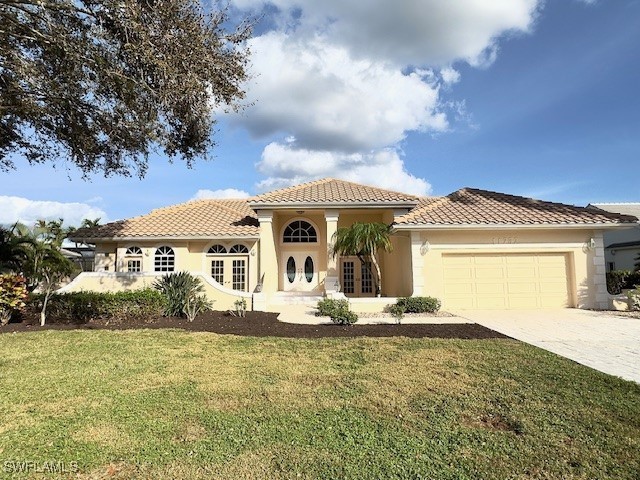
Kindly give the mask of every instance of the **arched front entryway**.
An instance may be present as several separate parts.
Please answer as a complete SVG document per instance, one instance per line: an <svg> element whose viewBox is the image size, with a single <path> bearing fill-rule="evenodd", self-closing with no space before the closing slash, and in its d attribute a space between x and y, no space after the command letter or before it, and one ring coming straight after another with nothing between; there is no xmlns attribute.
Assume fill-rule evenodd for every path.
<svg viewBox="0 0 640 480"><path fill-rule="evenodd" d="M290 221L284 226L280 238L281 253L280 266L280 272L283 290L291 292L307 292L315 290L319 284L319 257L318 253L319 245L319 230L309 219L297 218Z"/></svg>

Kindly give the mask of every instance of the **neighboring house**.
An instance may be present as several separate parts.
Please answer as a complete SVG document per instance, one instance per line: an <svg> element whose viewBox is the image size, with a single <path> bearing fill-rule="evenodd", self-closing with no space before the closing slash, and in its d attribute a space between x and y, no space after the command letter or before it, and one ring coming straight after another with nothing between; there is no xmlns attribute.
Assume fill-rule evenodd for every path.
<svg viewBox="0 0 640 480"><path fill-rule="evenodd" d="M380 254L383 297L426 295L440 298L445 309L483 308L534 308L557 307L607 308L609 300L606 292L603 232L633 225L637 218L464 187L445 197L424 198L334 179L324 179L239 200L198 200L155 210L149 214L74 232L72 241L96 244L95 272L83 273L63 291L128 289L151 285L154 279L168 272L186 270L200 276L217 309L229 309L238 298L245 298L254 310L278 309L276 305L325 295L332 298L349 297L357 311L379 309L393 300L375 298L372 277L355 257L333 258L330 241L337 229L358 222L382 222L394 225L393 252Z"/></svg>
<svg viewBox="0 0 640 480"><path fill-rule="evenodd" d="M620 230L607 231L604 233L605 253L605 260L607 267L607 271L618 270L634 270L635 264L640 253L640 223L636 223L635 228ZM595 203L588 205L603 211L634 216L640 219L640 203Z"/></svg>

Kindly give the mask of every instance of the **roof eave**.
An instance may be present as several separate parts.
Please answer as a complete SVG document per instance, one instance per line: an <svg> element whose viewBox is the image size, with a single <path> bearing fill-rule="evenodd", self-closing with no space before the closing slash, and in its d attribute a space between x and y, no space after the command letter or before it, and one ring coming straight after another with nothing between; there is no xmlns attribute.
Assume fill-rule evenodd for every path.
<svg viewBox="0 0 640 480"><path fill-rule="evenodd" d="M377 202L288 202L250 202L249 206L255 210L264 209L274 210L303 209L311 210L316 209L324 209L328 208L332 209L347 208L362 208L366 209L377 208L387 208L402 209L400 208L413 209L420 203L417 201Z"/></svg>
<svg viewBox="0 0 640 480"><path fill-rule="evenodd" d="M190 240L194 241L205 240L231 240L235 239L252 240L259 240L259 234L254 235L202 235L158 236L128 236L79 238L71 237L68 239L73 242L82 243L116 242L131 241L150 241L173 240Z"/></svg>
<svg viewBox="0 0 640 480"><path fill-rule="evenodd" d="M394 230L483 230L500 229L504 230L535 229L553 229L557 228L572 229L624 229L633 227L635 224L599 223L551 223L529 224L412 224L405 223L393 225Z"/></svg>

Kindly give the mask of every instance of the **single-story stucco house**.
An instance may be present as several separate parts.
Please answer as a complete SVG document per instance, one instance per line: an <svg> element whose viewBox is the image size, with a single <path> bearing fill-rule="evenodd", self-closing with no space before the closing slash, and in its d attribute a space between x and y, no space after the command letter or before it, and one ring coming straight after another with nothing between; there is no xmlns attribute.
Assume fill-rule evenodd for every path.
<svg viewBox="0 0 640 480"><path fill-rule="evenodd" d="M81 273L64 291L91 290L105 291L138 288L151 285L155 278L168 272L186 270L201 277L216 309L232 308L234 302L243 297L254 310L277 310L278 305L325 296L332 298L349 297L355 311L378 310L398 296L432 296L440 298L445 309L539 308L556 307L609 308L609 299L606 289L603 231L628 228L638 220L634 217L465 187L444 197L420 197L334 179L323 179L243 199L197 200L156 210L142 216L76 231L70 240L95 244L95 272ZM348 227L355 222L384 222L393 226L393 252L380 254L383 299L376 299L371 276L355 257L333 258L331 240L338 227Z"/></svg>

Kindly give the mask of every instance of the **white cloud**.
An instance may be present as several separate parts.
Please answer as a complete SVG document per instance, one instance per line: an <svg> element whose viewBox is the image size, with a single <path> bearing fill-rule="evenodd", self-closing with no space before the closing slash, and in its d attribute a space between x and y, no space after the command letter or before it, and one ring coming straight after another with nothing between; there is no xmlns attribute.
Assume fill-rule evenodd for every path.
<svg viewBox="0 0 640 480"><path fill-rule="evenodd" d="M453 66L461 61L476 67L485 67L495 61L501 38L530 32L543 0L408 0L398 3L385 0L232 0L232 4L241 10L264 14L268 21L268 31L248 41L252 53L251 80L247 87L249 107L241 114L228 117L231 123L247 128L253 136L273 142L265 148L257 169L267 177L259 185L264 188L330 175L391 187L425 193L430 188L427 182L409 174L397 151L399 145L409 132L442 132L450 130L450 121L468 121L471 117L464 108L464 99L457 100L444 97L462 77Z"/></svg>
<svg viewBox="0 0 640 480"><path fill-rule="evenodd" d="M451 85L459 82L461 77L460 73L456 70L450 67L445 68L441 69L440 74L442 78L443 83L447 85Z"/></svg>
<svg viewBox="0 0 640 480"><path fill-rule="evenodd" d="M245 198L250 196L248 192L241 190L230 188L226 189L220 189L216 190L202 189L198 190L191 200L210 199L228 199Z"/></svg>
<svg viewBox="0 0 640 480"><path fill-rule="evenodd" d="M263 191L279 188L325 177L332 177L418 195L427 195L431 193L431 185L424 179L413 176L407 171L403 162L396 151L392 149L384 149L367 153L354 153L350 154L300 149L277 143L271 143L264 149L261 160L257 166L259 171L267 177L257 185Z"/></svg>
<svg viewBox="0 0 640 480"><path fill-rule="evenodd" d="M259 9L268 4L275 6L281 11L280 26L301 36L312 36L320 32L335 43L347 47L355 56L395 62L399 65L421 65L444 66L456 61L465 61L472 65L481 65L491 61L501 36L515 32L528 32L543 1L539 0L458 0L454 1L432 0L409 0L401 2L390 2L386 0L365 0L355 1L333 0L273 0L269 2L262 0L232 0L239 9Z"/></svg>
<svg viewBox="0 0 640 480"><path fill-rule="evenodd" d="M248 101L256 103L241 116L232 117L231 121L243 125L257 137L278 134L293 136L298 147L320 150L355 152L392 145L402 140L408 130L443 131L448 127L445 115L438 111L438 87L424 82L418 73L405 74L390 64L365 60L354 60L345 48L337 47L319 38L309 42L293 40L283 33L272 32L251 40L255 78L248 89L249 95Z"/></svg>
<svg viewBox="0 0 640 480"><path fill-rule="evenodd" d="M86 203L71 202L67 203L62 202L33 200L21 197L13 196L0 196L0 224L12 224L17 221L29 225L33 224L37 219L56 220L60 218L64 219L64 224L68 226L79 226L83 219L91 219L100 218L102 224L108 221L107 214L101 209Z"/></svg>

